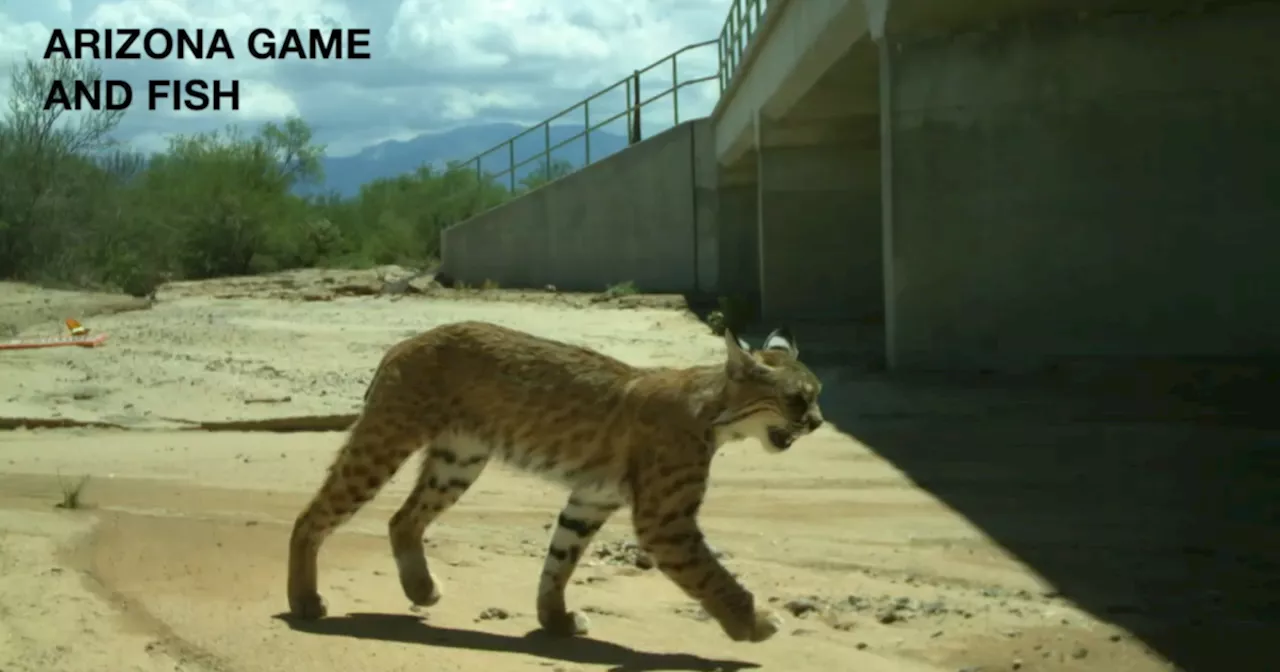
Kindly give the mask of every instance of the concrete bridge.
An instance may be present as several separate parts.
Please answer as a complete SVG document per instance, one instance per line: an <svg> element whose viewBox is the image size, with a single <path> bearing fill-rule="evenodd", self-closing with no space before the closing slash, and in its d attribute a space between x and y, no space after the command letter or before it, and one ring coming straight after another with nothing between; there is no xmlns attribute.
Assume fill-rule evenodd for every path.
<svg viewBox="0 0 1280 672"><path fill-rule="evenodd" d="M957 420L925 409L938 390L912 387L922 376L860 376L823 392L827 416L968 518L1096 617L1122 626L1180 670L1280 669L1276 581L1278 498L1274 363L1280 358L1280 23L1280 2L1040 0L770 0L744 49L728 52L722 96L710 118L685 123L444 232L444 267L459 279L598 291L609 283L633 279L642 289L750 298L767 324L797 321L800 338L835 333L900 370L1064 372L1094 377L1110 395L1086 421L1072 421L1061 405L1014 430L1010 410ZM1214 408L1198 394L1229 396L1212 427L1166 410ZM908 417L879 418L865 403L909 398ZM1098 652L1071 669L1121 669ZM1135 421L1127 408L1150 400L1174 397ZM964 399L984 398L982 390L961 386Z"/></svg>
<svg viewBox="0 0 1280 672"><path fill-rule="evenodd" d="M888 364L896 369L1035 370L1079 359L1280 357L1280 105L1280 3L1111 0L762 0L760 21L725 73L726 86L711 118L686 123L445 232L445 270L465 280L585 290L628 279L649 290L746 297L757 304L763 321L849 324L875 336Z"/></svg>

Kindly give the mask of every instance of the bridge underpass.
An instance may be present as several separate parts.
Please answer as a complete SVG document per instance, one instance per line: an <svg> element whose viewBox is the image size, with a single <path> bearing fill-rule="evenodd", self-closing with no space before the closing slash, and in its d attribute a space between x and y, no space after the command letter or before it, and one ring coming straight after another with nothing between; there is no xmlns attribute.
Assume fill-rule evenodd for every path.
<svg viewBox="0 0 1280 672"><path fill-rule="evenodd" d="M1180 671L1280 669L1280 655L1269 642L1280 629L1280 458L1274 400L1280 393L1280 155L1272 146L1280 136L1280 2L1027 2L898 0L880 8L855 0L773 0L713 117L719 173L720 290L756 297L766 327L780 321L851 324L882 335L879 354L897 372L932 370L1045 374L1101 393L1087 412L1060 408L1041 417L1005 409L969 419L940 417L923 408L896 419L878 418L855 403L921 393L910 377L831 382L823 394L828 417L976 524L1082 608L1134 634ZM954 394L981 399L986 386L965 384ZM1075 669L1108 669L1093 659ZM1005 474L992 482L973 475Z"/></svg>
<svg viewBox="0 0 1280 672"><path fill-rule="evenodd" d="M1123 627L1182 671L1280 670L1280 651L1271 644L1280 628L1280 441L1275 410L1280 371L1280 154L1273 146L1280 137L1280 2L1049 0L771 0L732 70L712 118L687 121L444 231L442 268L461 282L593 291L631 279L644 291L748 297L762 309L761 327L791 321L809 358L815 354L811 335L831 325L898 371L1046 373L1108 393L1084 407L1034 404L1021 387L1004 407L986 406L987 382L940 389L935 379L841 373L824 381L823 407L832 424L868 445L1099 619ZM937 411L943 397L980 410L967 415ZM1092 655L1078 669L1110 669Z"/></svg>
<svg viewBox="0 0 1280 672"><path fill-rule="evenodd" d="M1276 2L947 2L899 0L882 7L856 0L772 0L713 115L720 175L721 291L755 297L765 321L804 320L874 324L883 334L883 355L892 368L1025 372L1155 358L1276 358L1280 349L1280 268L1270 260L1280 244L1280 193L1266 186L1280 177L1280 160L1257 139L1277 136L1280 54L1272 42L1280 17Z"/></svg>

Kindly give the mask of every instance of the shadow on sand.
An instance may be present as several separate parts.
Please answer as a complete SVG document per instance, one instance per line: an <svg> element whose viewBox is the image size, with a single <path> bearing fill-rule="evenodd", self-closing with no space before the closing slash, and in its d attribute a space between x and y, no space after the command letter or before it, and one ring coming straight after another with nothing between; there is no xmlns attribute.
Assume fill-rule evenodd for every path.
<svg viewBox="0 0 1280 672"><path fill-rule="evenodd" d="M308 633L502 653L519 654L569 663L610 666L612 672L707 671L721 670L727 672L758 668L756 663L707 659L693 655L645 652L612 643L582 637L568 638L553 637L536 630L519 637L472 630L447 628L430 625L417 616L369 613L353 613L311 621L296 620L284 613L274 616L294 630Z"/></svg>
<svg viewBox="0 0 1280 672"><path fill-rule="evenodd" d="M1099 619L1124 628L1183 671L1280 670L1280 493L1280 401L1273 384L1255 389L1244 404L1197 415L1175 401L1135 408L1133 389L1116 394L1049 391L1041 384L1013 388L1009 382L914 380L877 374L824 372L823 410L829 420L902 470L918 485L961 514L1049 582L1064 596ZM1262 396L1270 394L1270 414L1257 414Z"/></svg>

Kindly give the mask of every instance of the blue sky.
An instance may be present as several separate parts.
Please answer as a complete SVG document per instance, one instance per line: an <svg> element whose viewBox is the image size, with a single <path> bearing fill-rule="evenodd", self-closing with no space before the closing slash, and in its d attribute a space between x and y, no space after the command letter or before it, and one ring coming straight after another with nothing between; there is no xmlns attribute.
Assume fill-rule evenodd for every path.
<svg viewBox="0 0 1280 672"><path fill-rule="evenodd" d="M241 79L240 112L151 112L136 101L118 131L119 138L147 151L162 148L169 134L222 128L232 123L252 126L292 114L304 116L333 154L347 154L374 143L474 123L498 121L536 123L597 90L683 46L718 37L730 0L45 0L0 0L0 99L7 99L9 71L27 55L41 57L53 28L223 28L230 36L237 60L100 61L105 76L138 82L153 78ZM372 60L346 62L254 61L246 56L245 41L252 28L304 28L334 26L372 29ZM707 113L714 103L715 82L682 92L681 117ZM691 53L680 67L698 75L716 72L715 46ZM642 84L646 96L670 85L666 73Z"/></svg>

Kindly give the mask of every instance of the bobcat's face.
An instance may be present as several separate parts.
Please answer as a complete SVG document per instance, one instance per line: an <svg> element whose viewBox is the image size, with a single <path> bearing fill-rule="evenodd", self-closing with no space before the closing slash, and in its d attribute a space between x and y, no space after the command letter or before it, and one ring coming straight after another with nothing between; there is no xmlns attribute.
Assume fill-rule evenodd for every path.
<svg viewBox="0 0 1280 672"><path fill-rule="evenodd" d="M747 343L726 331L728 389L725 410L715 421L718 432L724 439L755 438L768 450L777 452L788 449L795 440L817 429L824 421L818 402L822 384L809 368L798 360L799 351L787 329L783 328L774 331L766 338L763 349L752 351Z"/></svg>

